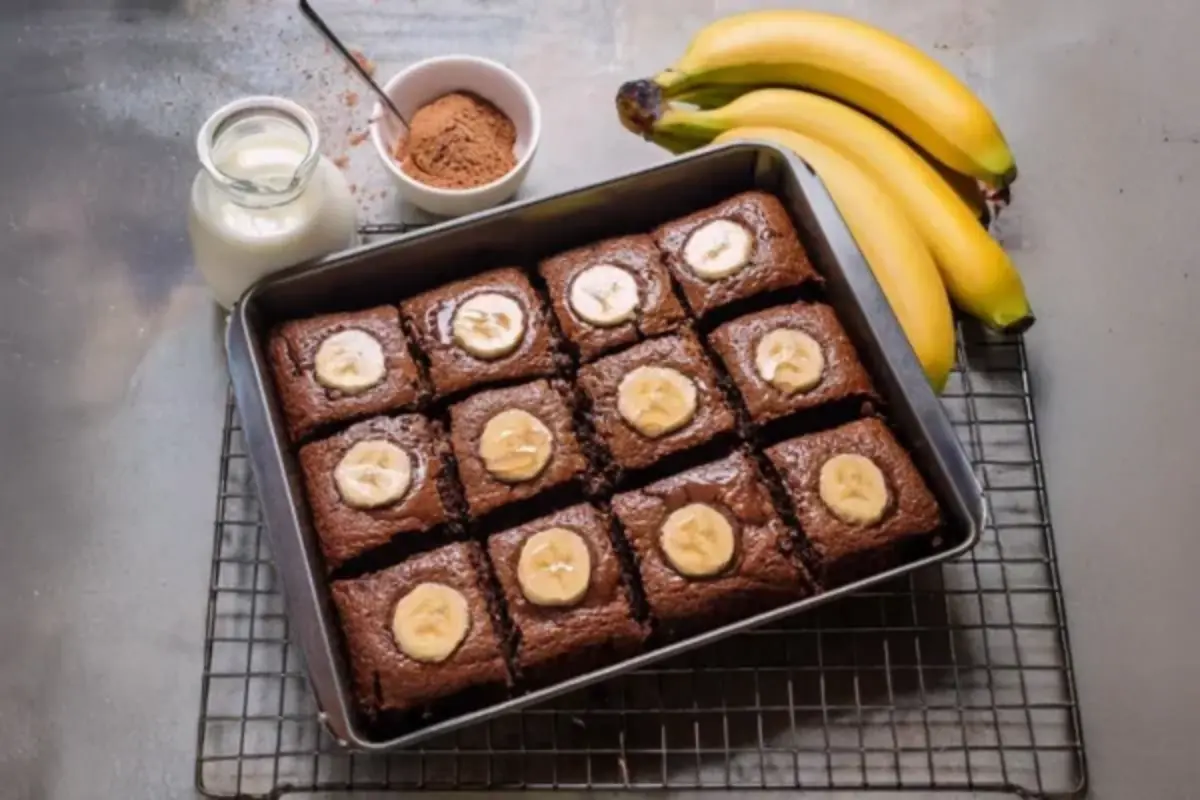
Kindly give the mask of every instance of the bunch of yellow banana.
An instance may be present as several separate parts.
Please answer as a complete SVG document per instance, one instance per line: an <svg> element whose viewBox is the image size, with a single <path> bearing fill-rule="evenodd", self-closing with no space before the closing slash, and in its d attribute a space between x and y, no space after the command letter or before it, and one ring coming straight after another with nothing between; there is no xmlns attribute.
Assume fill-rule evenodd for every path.
<svg viewBox="0 0 1200 800"><path fill-rule="evenodd" d="M617 94L617 109L625 127L677 153L712 142L739 139L770 140L799 154L822 178L888 298L935 388L941 388L954 361L955 343L949 300L994 329L1024 331L1034 321L1018 272L978 219L986 207L978 182L1002 190L1017 177L1013 156L987 108L958 80L925 54L887 33L847 18L807 11L767 11L742 14L716 22L698 33L678 62L652 79L625 83Z"/></svg>

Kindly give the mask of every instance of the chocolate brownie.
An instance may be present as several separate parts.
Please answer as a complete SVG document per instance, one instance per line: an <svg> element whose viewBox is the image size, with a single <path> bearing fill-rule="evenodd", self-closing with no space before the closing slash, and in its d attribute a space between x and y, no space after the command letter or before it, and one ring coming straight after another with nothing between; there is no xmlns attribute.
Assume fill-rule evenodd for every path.
<svg viewBox="0 0 1200 800"><path fill-rule="evenodd" d="M799 437L768 448L767 454L782 477L793 502L801 528L812 547L823 582L834 583L894 565L898 546L933 533L941 525L941 515L936 501L909 456L881 420L871 418L853 422L834 429ZM886 497L878 519L864 518L855 520L835 512L824 500L821 492L822 470L832 457L845 454L866 457L882 474Z"/></svg>
<svg viewBox="0 0 1200 800"><path fill-rule="evenodd" d="M635 491L617 495L611 505L635 554L644 592L653 617L670 628L708 622L740 613L801 598L811 593L811 583L794 550L792 535L772 505L768 490L751 458L740 452L722 460L689 470ZM664 528L675 514L686 514L698 504L722 516L732 531L732 548L728 562L714 574L690 576L673 563L664 538Z"/></svg>
<svg viewBox="0 0 1200 800"><path fill-rule="evenodd" d="M425 398L427 391L418 367L411 354L395 306L383 306L364 311L336 313L282 323L271 336L268 345L269 358L291 438L298 442L324 425L391 411L415 409ZM343 340L346 331L358 331L370 338L349 341L350 345L360 345L373 349L368 358L382 356L382 367L377 381L348 389L336 388L331 381L318 375L316 365L318 353L326 346L323 356L336 369L335 357L329 349ZM366 376L359 383L369 383L371 376Z"/></svg>
<svg viewBox="0 0 1200 800"><path fill-rule="evenodd" d="M820 280L801 245L790 218L779 200L765 192L753 191L740 194L710 208L662 225L653 234L656 243L665 256L667 266L681 287L686 300L694 313L701 316L721 306L762 293ZM684 255L694 235L712 230L709 226L722 221L734 224L749 234L750 248L747 259L739 268L729 264L714 276L702 277ZM717 237L706 255L718 258L730 257L732 244L728 237Z"/></svg>
<svg viewBox="0 0 1200 800"><path fill-rule="evenodd" d="M717 377L693 332L684 332L649 340L616 354L604 357L579 369L577 382L591 401L592 423L609 450L615 463L624 468L644 468L670 454L697 446L734 429L735 417L725 401L717 382ZM668 369L681 374L695 389L695 410L690 420L678 428L654 435L638 430L620 411L621 386L629 392L633 373L643 367Z"/></svg>
<svg viewBox="0 0 1200 800"><path fill-rule="evenodd" d="M499 381L550 375L557 369L556 345L543 304L524 273L515 268L501 268L437 288L402 303L402 310L413 330L417 345L428 360L430 379L439 398L470 388ZM510 347L500 347L491 355L476 355L461 346L455 335L456 330L463 334L490 337L492 342L509 341ZM466 304L498 299L504 305L477 309ZM513 310L521 318L512 319Z"/></svg>
<svg viewBox="0 0 1200 800"><path fill-rule="evenodd" d="M573 413L562 388L555 382L540 380L519 386L480 392L452 406L450 410L452 445L470 514L478 516L511 503L532 497L548 489L581 478L588 466L574 432ZM493 443L500 448L514 446L515 453L486 451ZM548 457L540 448L548 445ZM509 419L518 427L511 430ZM531 472L531 478L520 477Z"/></svg>
<svg viewBox="0 0 1200 800"><path fill-rule="evenodd" d="M451 450L439 424L414 414L395 417L378 417L355 424L338 435L309 443L300 449L299 456L315 527L328 569L332 570L348 560L386 543L399 534L414 535L430 531L451 519L451 511L447 503L450 477L445 464ZM348 461L344 468L361 475L338 475L339 466L356 445L369 442L392 443L407 455L409 480L397 499L378 504L364 499L361 492L386 491L387 483L381 481L377 467L382 456L368 454L366 467L352 467ZM364 478L368 484L342 488L338 482Z"/></svg>
<svg viewBox="0 0 1200 800"><path fill-rule="evenodd" d="M562 253L542 262L539 270L548 288L552 306L564 334L578 349L582 360L589 361L606 352L677 328L687 317L671 286L670 278L653 240L648 235L632 235L608 240ZM588 304L577 308L579 302Z"/></svg>
<svg viewBox="0 0 1200 800"><path fill-rule="evenodd" d="M586 660L588 656L627 653L645 638L644 626L634 618L620 562L609 538L609 517L588 504L579 504L521 526L489 537L488 550L507 605L508 614L517 636L516 661L523 670ZM549 605L531 600L522 586L518 570L523 550L533 535L554 529L564 529L575 533L583 540L590 557L590 576L585 593L578 601L565 605Z"/></svg>
<svg viewBox="0 0 1200 800"><path fill-rule="evenodd" d="M477 685L511 683L503 652L501 634L490 605L485 582L486 568L480 546L474 543L457 543L415 556L391 568L351 580L334 581L330 589L340 617L351 664L355 692L360 707L367 713L415 708ZM419 585L434 583L455 589L466 602L468 626L460 644L441 661L413 658L400 647L393 632L396 606Z"/></svg>
<svg viewBox="0 0 1200 800"><path fill-rule="evenodd" d="M796 303L746 315L720 326L709 335L708 340L723 362L754 421L764 422L841 399L873 396L872 382L831 307L817 303ZM810 377L793 367L790 371L779 371L781 363L787 370L789 360L802 359L801 368L812 366L813 354L795 347L793 331L804 335L803 339L817 344L820 369ZM757 364L760 349L770 369L774 369L773 380L765 379Z"/></svg>

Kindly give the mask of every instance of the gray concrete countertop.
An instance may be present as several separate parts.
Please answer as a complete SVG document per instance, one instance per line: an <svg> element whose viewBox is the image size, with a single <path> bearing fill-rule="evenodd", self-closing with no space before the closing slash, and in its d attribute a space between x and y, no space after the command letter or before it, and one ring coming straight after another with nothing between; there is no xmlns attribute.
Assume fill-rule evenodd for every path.
<svg viewBox="0 0 1200 800"><path fill-rule="evenodd" d="M348 154L365 221L390 221L398 210L368 146L352 147L347 138L366 121L365 104L350 109L340 92L358 88L284 0L93 0L86 2L2 0L0 7L3 120L0 124L0 421L4 436L0 486L0 784L4 798L190 798L204 607L225 380L217 314L190 264L184 226L187 189L196 168L191 137L207 113L227 99L250 93L286 93L318 112L331 154ZM1200 383L1193 352L1200 341L1200 279L1193 193L1200 178L1200 97L1190 86L1200 69L1200 4L1165 0L1146 10L1119 0L824 0L805 4L853 13L909 37L966 77L994 109L1018 155L1022 177L1000 233L1024 272L1041 321L1027 337L1080 692L1094 798L1193 798L1200 779L1194 732L1200 709L1196 499L1200 494L1200 430L1192 409ZM328 0L322 5L337 26L389 71L419 56L464 50L504 60L529 79L545 106L545 134L527 193L553 191L666 157L618 128L610 102L616 84L667 63L702 21L753 4L723 0L410 1Z"/></svg>

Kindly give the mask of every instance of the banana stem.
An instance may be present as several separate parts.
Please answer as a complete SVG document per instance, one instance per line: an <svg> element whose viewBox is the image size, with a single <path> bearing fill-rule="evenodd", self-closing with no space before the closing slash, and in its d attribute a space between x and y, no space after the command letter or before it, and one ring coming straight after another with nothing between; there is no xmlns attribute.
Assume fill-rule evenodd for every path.
<svg viewBox="0 0 1200 800"><path fill-rule="evenodd" d="M710 112L679 107L673 103L668 103L662 108L654 126L655 133L673 137L696 140L706 144L728 129L729 125L714 118Z"/></svg>
<svg viewBox="0 0 1200 800"><path fill-rule="evenodd" d="M732 84L728 85L702 85L683 92L673 98L673 102L688 104L702 110L711 110L727 104L747 93L761 87L751 85Z"/></svg>
<svg viewBox="0 0 1200 800"><path fill-rule="evenodd" d="M657 145L676 155L691 151L707 144L709 140L685 137L654 131L645 138Z"/></svg>
<svg viewBox="0 0 1200 800"><path fill-rule="evenodd" d="M637 135L649 138L662 112L664 101L662 91L654 82L644 79L625 82L619 87L615 100L618 115L623 126Z"/></svg>
<svg viewBox="0 0 1200 800"><path fill-rule="evenodd" d="M619 88L615 102L622 125L627 129L675 154L690 151L709 142L721 131L711 126L687 124L686 112L679 110L664 101L662 90L653 82L648 80L628 81ZM664 124L665 120L681 116L684 120L679 124Z"/></svg>
<svg viewBox="0 0 1200 800"><path fill-rule="evenodd" d="M686 73L670 67L655 75L651 82L662 90L672 96L686 90L696 82Z"/></svg>

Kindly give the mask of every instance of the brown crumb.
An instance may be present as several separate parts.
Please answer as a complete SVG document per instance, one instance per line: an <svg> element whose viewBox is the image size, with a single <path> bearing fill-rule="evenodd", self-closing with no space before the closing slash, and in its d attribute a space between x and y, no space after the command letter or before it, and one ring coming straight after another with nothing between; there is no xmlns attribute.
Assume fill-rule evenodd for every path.
<svg viewBox="0 0 1200 800"><path fill-rule="evenodd" d="M360 145L369 138L369 131L361 131L363 132L354 133L349 137L348 142L351 146L356 147Z"/></svg>
<svg viewBox="0 0 1200 800"><path fill-rule="evenodd" d="M377 68L375 63L373 62L361 51L353 48L350 52L355 59L370 76L374 77ZM347 67L347 72L349 71Z"/></svg>
<svg viewBox="0 0 1200 800"><path fill-rule="evenodd" d="M359 94L352 90L347 90L341 95L346 106L350 108L357 106L359 99Z"/></svg>
<svg viewBox="0 0 1200 800"><path fill-rule="evenodd" d="M340 155L332 158L332 163L340 169L345 170L349 167L349 157L345 155Z"/></svg>
<svg viewBox="0 0 1200 800"><path fill-rule="evenodd" d="M357 184L349 184L349 190L352 195L356 195L358 191Z"/></svg>

